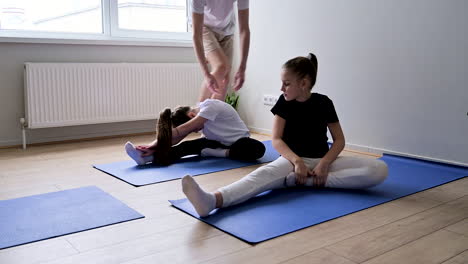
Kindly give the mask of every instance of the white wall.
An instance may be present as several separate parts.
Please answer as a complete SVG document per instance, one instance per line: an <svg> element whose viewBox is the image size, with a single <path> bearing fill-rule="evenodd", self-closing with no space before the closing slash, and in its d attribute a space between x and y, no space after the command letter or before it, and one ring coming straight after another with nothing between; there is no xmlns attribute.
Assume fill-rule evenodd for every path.
<svg viewBox="0 0 468 264"><path fill-rule="evenodd" d="M468 164L468 69L466 63L468 59L468 18L466 14L468 4L467 0L411 0L376 1L368 0L330 0L326 1L310 0L256 0L250 2L252 41L245 87L241 91L239 112L250 127L262 132L271 132L272 118L269 108L261 104L262 94L280 94L280 67L287 59L313 51L319 58L319 76L315 91L329 95L334 100L349 146L372 151L391 151ZM0 43L0 146L21 144L21 131L18 119L24 115L23 88L23 63L28 61L35 62L196 62L192 48L30 44ZM33 130L28 134L34 142L147 131L155 127L151 121Z"/></svg>
<svg viewBox="0 0 468 264"><path fill-rule="evenodd" d="M34 44L0 43L0 146L8 146L21 144L21 127L19 123L19 118L24 116L23 69L24 62L195 62L196 60L192 47L181 48L132 46L73 45L61 44ZM144 121L106 124L29 130L27 134L29 142L42 142L111 135L144 132L153 131L155 127L154 121Z"/></svg>
<svg viewBox="0 0 468 264"><path fill-rule="evenodd" d="M468 1L464 0L403 0L383 1L361 0L295 0L291 1L273 0L250 0L251 48L245 86L241 91L240 113L250 127L263 132L271 132L272 116L268 107L261 104L262 94L280 94L280 67L287 59L313 51L319 59L318 82L314 90L328 95L334 102L349 146L365 150L399 152L417 156L468 164L468 14Z"/></svg>

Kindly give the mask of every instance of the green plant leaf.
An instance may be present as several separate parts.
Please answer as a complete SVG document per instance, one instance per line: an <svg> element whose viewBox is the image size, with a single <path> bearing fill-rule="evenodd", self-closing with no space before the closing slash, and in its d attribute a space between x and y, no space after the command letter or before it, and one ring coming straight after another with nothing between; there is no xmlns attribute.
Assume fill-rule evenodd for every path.
<svg viewBox="0 0 468 264"><path fill-rule="evenodd" d="M239 99L239 95L238 95L234 92L231 93L226 95L225 102L231 105L233 108L237 110L237 107Z"/></svg>

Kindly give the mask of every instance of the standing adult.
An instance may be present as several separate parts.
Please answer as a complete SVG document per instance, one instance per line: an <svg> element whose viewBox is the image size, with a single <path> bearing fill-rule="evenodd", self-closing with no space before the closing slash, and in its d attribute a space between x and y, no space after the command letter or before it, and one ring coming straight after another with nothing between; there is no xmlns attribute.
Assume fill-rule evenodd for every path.
<svg viewBox="0 0 468 264"><path fill-rule="evenodd" d="M190 0L191 16L191 21L193 33L193 40L195 52L204 76L199 101L201 102L208 98L217 99L224 101L227 90L227 86L232 65L233 49L233 37L236 21L234 11L234 3L237 2L240 43L240 64L235 76L233 89L236 91L242 87L245 79L245 74L250 42L249 15L249 0ZM210 65L211 69L209 69L208 64Z"/></svg>

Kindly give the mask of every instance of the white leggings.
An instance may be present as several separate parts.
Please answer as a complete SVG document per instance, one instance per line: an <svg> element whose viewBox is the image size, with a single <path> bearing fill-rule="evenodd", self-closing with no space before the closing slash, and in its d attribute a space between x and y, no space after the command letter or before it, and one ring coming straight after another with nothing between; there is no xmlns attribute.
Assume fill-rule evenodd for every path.
<svg viewBox="0 0 468 264"><path fill-rule="evenodd" d="M239 180L218 190L221 194L223 198L223 203L222 208L243 202L265 191L275 189L283 188L292 185L290 184L286 185L286 178L290 173L294 172L294 167L292 163L283 157L280 157L274 161L257 169ZM375 159L343 156L345 157L339 157L330 165L327 179L325 187L335 188L356 189L368 188L376 185L382 182L387 178L388 170L386 163L380 160ZM314 168L321 159L302 158L305 164L309 168ZM312 182L309 178L307 186Z"/></svg>

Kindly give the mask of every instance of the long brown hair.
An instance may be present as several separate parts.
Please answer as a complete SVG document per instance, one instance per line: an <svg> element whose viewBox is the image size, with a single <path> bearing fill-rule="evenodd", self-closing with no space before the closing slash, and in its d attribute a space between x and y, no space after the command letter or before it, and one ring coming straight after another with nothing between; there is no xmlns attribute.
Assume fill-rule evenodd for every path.
<svg viewBox="0 0 468 264"><path fill-rule="evenodd" d="M166 108L160 113L160 117L157 122L157 128L156 126L157 134L157 144L151 149L155 150L154 155L154 162L161 165L169 165L171 162L170 158L169 151L172 145L172 129L171 110L170 108Z"/></svg>
<svg viewBox="0 0 468 264"><path fill-rule="evenodd" d="M191 107L187 106L178 106L171 115L172 123L173 126L176 127L189 121L190 119L188 116L188 114L191 109Z"/></svg>

